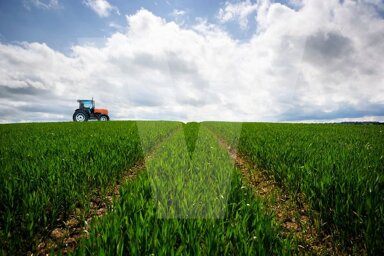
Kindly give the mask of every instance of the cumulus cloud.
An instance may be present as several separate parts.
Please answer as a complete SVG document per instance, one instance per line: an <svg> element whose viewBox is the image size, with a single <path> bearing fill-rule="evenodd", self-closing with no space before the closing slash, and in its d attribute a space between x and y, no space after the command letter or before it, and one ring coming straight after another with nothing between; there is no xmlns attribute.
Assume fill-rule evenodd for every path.
<svg viewBox="0 0 384 256"><path fill-rule="evenodd" d="M109 16L112 11L114 11L118 14L120 14L118 8L114 6L113 6L106 0L84 0L83 3L90 8L98 15L101 17L105 17Z"/></svg>
<svg viewBox="0 0 384 256"><path fill-rule="evenodd" d="M248 28L248 20L249 16L257 11L258 6L256 3L254 4L249 0L245 0L247 1L241 1L236 3L226 2L225 3L224 7L220 9L217 16L220 21L220 22L224 23L231 22L235 21L238 22L241 29L244 30Z"/></svg>
<svg viewBox="0 0 384 256"><path fill-rule="evenodd" d="M248 42L239 42L217 26L202 19L189 28L181 27L177 23L167 21L144 9L127 17L127 26L124 32L116 32L108 38L104 46L75 45L70 55L64 55L41 43L0 44L0 121L7 122L26 120L70 120L78 98L95 98L97 106L110 108L112 119L159 119L190 120L277 121L319 120L341 120L345 118L384 120L384 79L382 75L384 67L380 53L384 51L384 22L371 3L352 1L328 1L302 1L302 8L296 9L277 3L260 1L254 17L258 30Z"/></svg>

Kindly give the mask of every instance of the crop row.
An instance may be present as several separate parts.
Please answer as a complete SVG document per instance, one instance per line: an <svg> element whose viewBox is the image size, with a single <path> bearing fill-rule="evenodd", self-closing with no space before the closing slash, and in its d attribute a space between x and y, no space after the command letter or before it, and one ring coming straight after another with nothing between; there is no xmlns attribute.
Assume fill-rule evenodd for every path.
<svg viewBox="0 0 384 256"><path fill-rule="evenodd" d="M157 137L155 141L144 141L142 145L140 139L135 122L117 122L105 123L92 122L88 123L64 123L0 125L0 188L0 254L13 255L24 253L36 247L38 238L44 236L77 208L84 212L88 211L90 198L97 193L103 193L106 188L113 184L121 177L122 173L128 169L136 162L143 158L142 147L146 149L151 148L160 136L164 136L174 129L174 124L170 122L163 122L157 130ZM142 130L153 128L151 123L144 122L139 124Z"/></svg>
<svg viewBox="0 0 384 256"><path fill-rule="evenodd" d="M244 123L238 146L239 152L247 157L261 168L273 175L277 181L295 196L299 192L304 193L312 211L313 219L319 218L323 229L329 229L342 242L345 247L350 249L356 246L362 248L372 255L378 255L384 251L384 126L352 125L288 124ZM209 127L223 137L227 137L234 133L234 123L210 123ZM352 244L350 239L355 239Z"/></svg>
<svg viewBox="0 0 384 256"><path fill-rule="evenodd" d="M136 179L120 187L120 198L115 201L111 210L107 215L92 222L89 238L82 241L75 255L230 255L284 255L291 254L292 243L291 239L282 239L279 235L279 228L271 215L266 213L264 204L255 197L250 188L243 186L239 172L234 167L225 149L220 146L215 138L204 126L195 124L180 125L178 130L156 150L146 163L146 171L141 173Z"/></svg>

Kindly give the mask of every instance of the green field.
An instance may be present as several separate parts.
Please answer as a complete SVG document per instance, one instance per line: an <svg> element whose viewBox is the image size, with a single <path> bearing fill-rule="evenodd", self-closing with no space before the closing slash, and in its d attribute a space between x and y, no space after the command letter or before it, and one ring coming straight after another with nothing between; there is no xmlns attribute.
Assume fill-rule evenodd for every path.
<svg viewBox="0 0 384 256"><path fill-rule="evenodd" d="M86 226L85 235L79 236L69 252L75 255L234 255L336 254L341 253L377 255L384 252L384 142L384 125L374 125L233 123L215 122L189 123L153 121L144 122L123 121L117 122L14 124L0 125L0 243L2 255L22 255L44 251L55 253L65 252L68 241L76 239L75 231L69 231L56 240L51 235L53 230L64 228L68 219L76 219L81 227ZM237 150L237 155L255 167L248 172L257 171L274 181L296 206L291 209L299 211L305 208L308 213L309 223L319 233L320 241L310 250L302 249L300 238L284 229L278 215L265 199L257 194L230 157L230 150ZM90 203L96 200L105 201L108 213L102 216L89 218L93 210ZM316 247L325 237L331 237L332 246L326 245L331 251L325 251ZM136 164L144 163L134 177L124 179ZM113 190L118 190L118 195L107 201Z"/></svg>

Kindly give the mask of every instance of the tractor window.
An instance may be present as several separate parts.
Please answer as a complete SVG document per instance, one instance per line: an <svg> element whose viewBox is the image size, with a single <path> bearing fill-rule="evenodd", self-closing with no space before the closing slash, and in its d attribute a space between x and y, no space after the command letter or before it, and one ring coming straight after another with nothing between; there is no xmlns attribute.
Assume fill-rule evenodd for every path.
<svg viewBox="0 0 384 256"><path fill-rule="evenodd" d="M90 108L89 109L93 108L92 101L85 101L84 103L84 107L86 108Z"/></svg>

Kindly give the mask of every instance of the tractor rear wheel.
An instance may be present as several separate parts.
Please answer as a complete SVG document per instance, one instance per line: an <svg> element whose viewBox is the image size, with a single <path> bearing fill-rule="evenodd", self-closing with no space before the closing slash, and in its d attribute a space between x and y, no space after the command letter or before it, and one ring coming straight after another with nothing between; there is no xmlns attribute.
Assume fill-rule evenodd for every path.
<svg viewBox="0 0 384 256"><path fill-rule="evenodd" d="M99 117L99 121L108 121L109 119L110 118L106 115L100 115Z"/></svg>
<svg viewBox="0 0 384 256"><path fill-rule="evenodd" d="M73 121L78 122L84 122L88 121L88 115L83 111L76 111L73 116Z"/></svg>

